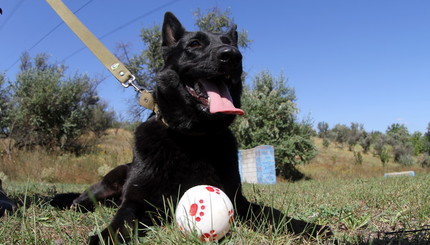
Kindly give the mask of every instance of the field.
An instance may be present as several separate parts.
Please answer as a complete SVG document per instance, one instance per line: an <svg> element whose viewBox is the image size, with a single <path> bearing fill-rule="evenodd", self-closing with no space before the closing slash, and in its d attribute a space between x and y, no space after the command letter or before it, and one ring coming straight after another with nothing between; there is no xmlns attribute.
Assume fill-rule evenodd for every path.
<svg viewBox="0 0 430 245"><path fill-rule="evenodd" d="M428 244L430 239L430 176L427 169L416 166L400 166L394 163L390 163L383 167L377 158L370 155L363 155L363 164L355 165L353 153L335 146L324 148L319 140L315 138L320 154L309 164L298 168L313 179L291 183L280 181L275 185L244 185L245 194L252 201L273 206L296 218L328 225L334 230L337 241L342 244ZM54 156L41 152L15 154L12 159L5 155L1 157L0 167L4 188L11 197L25 203L14 215L4 217L0 219L0 244L84 244L88 236L103 228L109 221L115 212L114 208L98 207L94 213L82 213L69 210L64 212L49 206L49 197L56 193L75 191L82 191L112 167L131 159L131 135L126 131L111 130L103 139L93 154L76 157L70 155ZM331 244L334 240L311 239L284 233L276 229L266 229L263 223L256 232L238 221L234 221L230 235L220 244ZM183 235L174 225L167 224L159 227L150 227L147 236L134 240L133 244L201 244L198 240ZM396 177L384 178L382 173L403 170L413 170L418 174L413 177Z"/></svg>

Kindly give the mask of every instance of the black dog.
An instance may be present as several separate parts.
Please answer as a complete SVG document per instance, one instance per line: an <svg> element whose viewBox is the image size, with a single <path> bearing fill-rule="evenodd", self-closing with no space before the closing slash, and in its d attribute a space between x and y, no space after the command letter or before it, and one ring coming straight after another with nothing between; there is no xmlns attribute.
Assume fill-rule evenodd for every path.
<svg viewBox="0 0 430 245"><path fill-rule="evenodd" d="M13 213L17 208L16 204L10 199L8 197L2 188L2 181L0 178L0 217L4 215L6 212L11 213Z"/></svg>
<svg viewBox="0 0 430 245"><path fill-rule="evenodd" d="M270 223L280 224L283 219L287 230L296 233L307 233L313 235L330 233L329 228L286 217L280 211L248 202L242 193L240 176L238 168L237 143L229 127L236 115L245 114L240 108L240 98L242 90L242 56L237 47L238 34L234 25L227 33L219 34L203 32L187 32L173 14L166 12L162 29L162 48L165 64L158 76L154 96L160 111L153 115L136 129L133 162L129 164L119 166L106 175L101 182L94 185L87 191L74 200L74 204L82 205L91 209L90 199L99 200L115 196L120 203L119 209L108 227L100 233L105 242L111 238L127 241L131 235L126 226L135 227L136 223L151 225L160 223L157 213L164 212L164 198L170 198L175 203L186 190L194 186L204 184L216 186L224 191L235 205L237 217L252 223L258 219L265 219ZM99 236L95 235L90 238L90 244L99 243ZM54 205L62 206L60 198L55 198Z"/></svg>

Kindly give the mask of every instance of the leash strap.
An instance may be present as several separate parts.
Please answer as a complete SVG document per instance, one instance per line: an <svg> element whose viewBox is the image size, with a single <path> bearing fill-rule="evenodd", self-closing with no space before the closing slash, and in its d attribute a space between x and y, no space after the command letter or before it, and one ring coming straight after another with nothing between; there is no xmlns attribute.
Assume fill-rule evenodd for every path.
<svg viewBox="0 0 430 245"><path fill-rule="evenodd" d="M101 41L96 38L70 10L61 0L46 0L48 3L69 27L99 60L115 77L125 88L132 86L137 91L141 93L141 96L139 100L139 104L150 110L156 111L156 104L150 91L140 89L134 82L135 81L135 77L101 42Z"/></svg>

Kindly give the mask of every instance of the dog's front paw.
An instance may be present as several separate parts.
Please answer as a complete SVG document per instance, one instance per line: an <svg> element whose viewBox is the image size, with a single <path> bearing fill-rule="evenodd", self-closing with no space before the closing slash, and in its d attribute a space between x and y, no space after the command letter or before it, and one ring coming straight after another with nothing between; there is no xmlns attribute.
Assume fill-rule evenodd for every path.
<svg viewBox="0 0 430 245"><path fill-rule="evenodd" d="M120 234L116 233L113 233L109 232L109 228L106 228L98 234L93 235L88 238L88 243L89 245L108 244L125 244L129 241L128 236L124 236Z"/></svg>
<svg viewBox="0 0 430 245"><path fill-rule="evenodd" d="M53 197L50 202L50 205L60 209L70 209L72 206L74 200L78 197L79 197L80 193L60 193L62 194L58 194Z"/></svg>
<svg viewBox="0 0 430 245"><path fill-rule="evenodd" d="M96 245L100 244L100 240L98 235L93 235L89 237L88 240L88 244L91 245Z"/></svg>

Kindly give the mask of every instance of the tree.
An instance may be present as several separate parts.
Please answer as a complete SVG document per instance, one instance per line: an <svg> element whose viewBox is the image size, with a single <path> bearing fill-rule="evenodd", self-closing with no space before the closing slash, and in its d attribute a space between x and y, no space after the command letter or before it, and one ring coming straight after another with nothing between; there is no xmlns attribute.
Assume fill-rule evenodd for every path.
<svg viewBox="0 0 430 245"><path fill-rule="evenodd" d="M149 28L142 28L140 35L141 41L145 44L145 49L143 49L139 55L133 55L129 54L129 44L120 43L116 45L120 53L119 57L130 71L136 77L136 81L139 86L149 89L153 88L155 81L155 77L158 71L160 71L164 63L163 61L161 49L161 29L159 25L155 25Z"/></svg>
<svg viewBox="0 0 430 245"><path fill-rule="evenodd" d="M359 143L363 150L363 153L367 153L369 151L372 144L373 143L373 139L372 135L367 133L368 132L364 132L362 137L360 139L358 143Z"/></svg>
<svg viewBox="0 0 430 245"><path fill-rule="evenodd" d="M7 120L9 108L9 96L7 91L5 87L6 79L4 75L0 73L0 137L7 137L8 134L7 129Z"/></svg>
<svg viewBox="0 0 430 245"><path fill-rule="evenodd" d="M328 137L329 128L329 124L326 122L319 122L317 125L318 132L318 136L323 139Z"/></svg>
<svg viewBox="0 0 430 245"><path fill-rule="evenodd" d="M386 131L386 134L389 136L396 142L404 144L409 140L409 132L407 128L404 124L394 123L388 127Z"/></svg>
<svg viewBox="0 0 430 245"><path fill-rule="evenodd" d="M381 148L381 151L379 155L381 162L383 166L384 168L389 161L390 159L390 154L388 146L387 147L386 145Z"/></svg>
<svg viewBox="0 0 430 245"><path fill-rule="evenodd" d="M296 98L294 90L286 86L285 78L282 75L278 78L274 78L268 71L264 71L255 76L253 82L253 86L249 88L245 88L242 103L242 108L246 113L246 115L238 118L232 128L235 133L241 148L250 148L265 144L269 144L275 146L275 155L277 172L288 179L296 177L291 175L295 170L294 165L305 163L311 160L316 154L316 150L311 139L312 132L311 123L307 122L298 122L296 117L298 110L295 103Z"/></svg>
<svg viewBox="0 0 430 245"><path fill-rule="evenodd" d="M342 124L336 124L334 128L331 131L331 136L334 140L336 142L342 147L344 146L344 144L348 142L349 133L350 129L346 125Z"/></svg>
<svg viewBox="0 0 430 245"><path fill-rule="evenodd" d="M387 128L386 134L389 138L388 142L393 148L394 161L403 164L408 165L412 163L413 147L407 127L404 124L394 123Z"/></svg>
<svg viewBox="0 0 430 245"><path fill-rule="evenodd" d="M228 9L223 12L218 8L213 8L206 12L207 13L202 13L200 9L198 9L193 13L196 18L195 25L202 31L206 31L215 33L219 33L228 31L233 24L234 20L232 16L231 11ZM238 32L238 45L241 49L245 49L249 47L252 42L248 37L248 33L245 29Z"/></svg>
<svg viewBox="0 0 430 245"><path fill-rule="evenodd" d="M365 133L364 127L363 124L355 123L351 123L350 129L347 135L347 142L349 147L349 151L353 151L354 150L354 146L359 143L362 138L364 137Z"/></svg>
<svg viewBox="0 0 430 245"><path fill-rule="evenodd" d="M391 157L391 146L388 142L389 136L382 134L378 132L372 132L371 134L373 137L374 145L375 155L379 156L380 159L383 166L385 167L386 163L388 163Z"/></svg>
<svg viewBox="0 0 430 245"><path fill-rule="evenodd" d="M100 110L96 89L97 82L91 79L86 75L75 74L73 77L65 77L66 66L57 64L49 64L47 54L41 54L37 55L32 63L29 53L24 53L21 57L21 61L20 72L17 74L16 81L10 84L11 93L10 108L10 113L8 113L8 126L9 136L15 140L15 146L22 148L22 147L31 148L35 146L40 146L50 150L60 149L67 150L75 150L79 148L77 140L80 136L88 131L90 124L96 123L94 120L94 114L96 110ZM105 114L107 120L113 120L113 114ZM103 127L96 129L105 131L107 124ZM102 113L108 113L102 109Z"/></svg>
<svg viewBox="0 0 430 245"><path fill-rule="evenodd" d="M415 156L419 155L420 153L424 153L425 149L425 137L423 137L422 133L418 131L415 131L410 137L410 141L412 145L413 149L413 152Z"/></svg>
<svg viewBox="0 0 430 245"><path fill-rule="evenodd" d="M428 153L426 154L430 155L430 123L428 123L427 130L424 134L423 137L423 152Z"/></svg>
<svg viewBox="0 0 430 245"><path fill-rule="evenodd" d="M91 111L91 115L89 117L89 121L87 125L88 127L87 129L92 132L98 137L102 136L105 132L105 130L113 126L115 116L115 112L111 110L108 110L107 105L107 103L103 102L99 102L94 105L94 106Z"/></svg>

